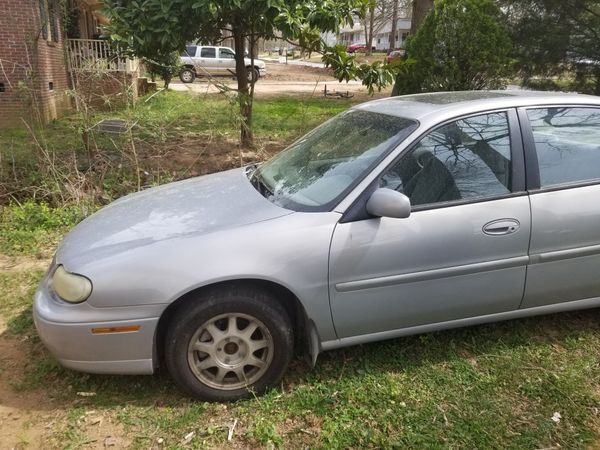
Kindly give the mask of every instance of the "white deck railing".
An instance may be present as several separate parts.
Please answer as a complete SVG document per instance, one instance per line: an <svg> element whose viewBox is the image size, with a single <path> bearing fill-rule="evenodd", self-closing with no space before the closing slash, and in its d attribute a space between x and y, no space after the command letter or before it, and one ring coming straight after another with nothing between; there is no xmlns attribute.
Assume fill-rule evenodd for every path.
<svg viewBox="0 0 600 450"><path fill-rule="evenodd" d="M111 72L134 72L138 70L138 59L119 58L107 41L103 40L85 39L67 39L68 69L71 71L88 71Z"/></svg>

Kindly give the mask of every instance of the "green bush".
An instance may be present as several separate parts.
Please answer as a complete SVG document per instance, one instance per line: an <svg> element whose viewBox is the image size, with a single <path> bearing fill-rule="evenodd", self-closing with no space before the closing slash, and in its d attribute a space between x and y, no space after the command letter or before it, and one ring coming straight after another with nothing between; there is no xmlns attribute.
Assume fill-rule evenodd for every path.
<svg viewBox="0 0 600 450"><path fill-rule="evenodd" d="M75 205L69 205L58 208L54 208L45 203L38 203L34 201L27 201L20 205L0 206L0 252L9 255L15 255L19 254L41 256L49 256L62 235L86 216L92 212Z"/></svg>
<svg viewBox="0 0 600 450"><path fill-rule="evenodd" d="M408 60L415 61L397 76L393 95L423 92L490 89L501 88L504 84L503 78L510 72L512 43L501 21L501 12L492 0L437 0L434 9L426 18L423 24L413 38L408 41L406 49Z"/></svg>
<svg viewBox="0 0 600 450"><path fill-rule="evenodd" d="M180 58L178 53L174 52L163 56L156 55L154 59L143 59L147 70L153 80L157 77L163 78L167 89L172 79L172 78L178 76L181 66Z"/></svg>

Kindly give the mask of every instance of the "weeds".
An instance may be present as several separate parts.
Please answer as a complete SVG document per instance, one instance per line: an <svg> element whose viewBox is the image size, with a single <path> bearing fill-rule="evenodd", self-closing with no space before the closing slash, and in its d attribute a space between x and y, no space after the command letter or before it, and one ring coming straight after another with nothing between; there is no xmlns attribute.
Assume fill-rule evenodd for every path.
<svg viewBox="0 0 600 450"><path fill-rule="evenodd" d="M62 207L51 207L44 203L39 203L29 200L22 204L13 204L8 206L0 207L0 253L10 256L22 254L34 255L38 257L49 257L59 239L71 228L94 210L94 206L84 205L66 205Z"/></svg>
<svg viewBox="0 0 600 450"><path fill-rule="evenodd" d="M43 129L30 126L28 130L10 130L0 135L0 204L30 199L47 202L53 206L103 204L128 193L141 189L192 176L227 169L266 158L282 148L298 136L349 106L347 102L332 102L323 99L286 97L266 99L256 103L254 114L254 128L258 146L253 149L241 149L238 144L238 125L232 112L236 108L226 97L212 95L196 96L166 91L118 111L107 111L102 108L91 108L78 93L76 102L81 105L78 113L55 122ZM122 134L101 133L95 125L107 118L120 118L132 126L129 132Z"/></svg>

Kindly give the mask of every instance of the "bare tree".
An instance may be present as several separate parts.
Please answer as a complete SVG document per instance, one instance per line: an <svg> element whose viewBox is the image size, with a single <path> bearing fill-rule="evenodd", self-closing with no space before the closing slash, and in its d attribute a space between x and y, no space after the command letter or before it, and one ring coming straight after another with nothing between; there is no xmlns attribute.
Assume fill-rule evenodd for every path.
<svg viewBox="0 0 600 450"><path fill-rule="evenodd" d="M388 46L391 49L395 48L396 44L397 25L400 17L406 17L410 6L411 0L370 0L365 8L362 18L362 22L365 33L366 54L370 56L373 46L373 42L378 34L391 23L391 32Z"/></svg>
<svg viewBox="0 0 600 450"><path fill-rule="evenodd" d="M371 55L372 53L373 41L376 35L384 28L388 21L392 20L393 6L392 4L399 0L370 0L364 12L362 21L365 32L366 55Z"/></svg>
<svg viewBox="0 0 600 450"><path fill-rule="evenodd" d="M389 47L391 51L396 47L396 43L397 25L398 20L399 0L392 0L392 20L391 31L389 41Z"/></svg>

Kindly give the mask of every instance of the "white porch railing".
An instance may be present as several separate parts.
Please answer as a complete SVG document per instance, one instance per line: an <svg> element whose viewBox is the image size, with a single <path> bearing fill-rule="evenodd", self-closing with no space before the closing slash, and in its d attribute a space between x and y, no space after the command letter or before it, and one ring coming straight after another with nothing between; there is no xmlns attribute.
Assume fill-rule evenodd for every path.
<svg viewBox="0 0 600 450"><path fill-rule="evenodd" d="M119 58L112 49L107 41L103 40L85 39L67 39L67 58L69 71L88 71L111 72L125 72L129 73L138 71L139 63L138 59Z"/></svg>

